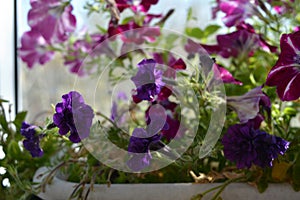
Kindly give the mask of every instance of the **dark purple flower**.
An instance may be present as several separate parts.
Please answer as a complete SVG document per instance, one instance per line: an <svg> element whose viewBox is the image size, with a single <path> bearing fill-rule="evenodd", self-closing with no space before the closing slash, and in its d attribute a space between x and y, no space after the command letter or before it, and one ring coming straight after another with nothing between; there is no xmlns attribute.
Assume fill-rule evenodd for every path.
<svg viewBox="0 0 300 200"><path fill-rule="evenodd" d="M270 44L264 39L264 35L262 34L257 34L253 26L247 23L244 23L244 22L240 24L236 27L239 30L245 30L249 32L250 33L258 35L259 39L259 45L262 49L263 50L267 52L273 52L271 53L277 52L277 47Z"/></svg>
<svg viewBox="0 0 300 200"><path fill-rule="evenodd" d="M26 62L28 67L31 68L37 63L42 64L42 65L49 61L53 58L54 54L55 53L51 51L46 48L50 45L49 44L42 36L39 32L32 30L27 32L26 32L22 35L21 40L21 46L19 49L19 54L21 58L24 62Z"/></svg>
<svg viewBox="0 0 300 200"><path fill-rule="evenodd" d="M180 121L178 118L178 111L180 112L180 110L175 110L177 108L178 104L175 103L168 100L169 99L164 99L164 100L156 102L155 102L146 110L145 115L147 126L147 132L150 133L156 133L160 132L163 137L167 139L167 141L169 141L175 138L178 138L182 136L184 132L183 129L179 130L180 125Z"/></svg>
<svg viewBox="0 0 300 200"><path fill-rule="evenodd" d="M129 155L131 155L131 157L127 162L128 167L134 171L139 171L150 165L150 162L152 158L150 151L153 147L154 148L158 145L161 138L161 136L157 134L150 136L149 135L143 128L135 128L133 132L129 142L128 149Z"/></svg>
<svg viewBox="0 0 300 200"><path fill-rule="evenodd" d="M48 41L55 42L60 42L64 41L68 38L69 34L75 30L76 26L76 19L72 12L73 8L69 1L53 0L30 0L31 8L28 14L28 22L30 27L34 30L40 32L43 37Z"/></svg>
<svg viewBox="0 0 300 200"><path fill-rule="evenodd" d="M266 85L271 86L276 86L278 95L282 101L289 101L298 99L300 96L299 87L300 89L300 31L288 34L283 34L280 41L281 52L278 60L269 73L266 81Z"/></svg>
<svg viewBox="0 0 300 200"><path fill-rule="evenodd" d="M138 65L138 69L139 67L137 74L133 77L131 79L134 83L137 89L135 90L136 94L133 95L135 99L151 101L153 101L156 95L158 95L161 90L161 88L165 85L162 81L162 77L163 73L161 70L156 68L156 64L155 60L151 59L143 59Z"/></svg>
<svg viewBox="0 0 300 200"><path fill-rule="evenodd" d="M161 131L162 136L163 136L168 140L166 141L170 141L175 138L181 138L184 133L184 131L182 131L179 129L180 125L180 120L177 119L173 117L168 114L167 116L166 123L164 127Z"/></svg>
<svg viewBox="0 0 300 200"><path fill-rule="evenodd" d="M237 124L229 127L227 134L225 134L222 140L222 144L224 145L224 156L229 160L236 163L238 168L250 168L252 164L254 164L264 168L272 166L272 161L277 158L279 154L282 155L285 153L289 146L290 143L279 137L274 136L267 133L258 129L254 129L251 125L247 124Z"/></svg>
<svg viewBox="0 0 300 200"><path fill-rule="evenodd" d="M255 118L259 113L260 109L260 105L268 111L270 112L271 106L270 100L266 94L262 92L262 88L261 86L253 89L245 94L241 96L235 96L227 97L227 103L229 107L236 111L241 122L241 123L245 123L249 120Z"/></svg>
<svg viewBox="0 0 300 200"><path fill-rule="evenodd" d="M35 128L37 128L38 127L25 123L27 122L23 122L20 130L21 134L22 135L26 138L23 142L24 148L29 151L33 158L34 157L39 157L43 156L43 150L39 147L40 139L44 136L40 135L37 135Z"/></svg>
<svg viewBox="0 0 300 200"><path fill-rule="evenodd" d="M259 37L257 34L249 32L248 30L241 30L241 29L234 32L228 34L220 35L217 36L217 45L206 45L202 44L201 46L210 54L218 54L225 58L233 57L235 58L239 58L237 57L243 58L252 54L254 50L258 48L259 46Z"/></svg>
<svg viewBox="0 0 300 200"><path fill-rule="evenodd" d="M56 112L53 117L53 121L55 125L59 128L59 134L66 135L69 131L70 133L69 139L74 143L78 143L83 139L89 136L90 128L92 124L92 120L94 116L92 108L84 103L84 99L77 91L72 91L62 96L62 102L56 105Z"/></svg>

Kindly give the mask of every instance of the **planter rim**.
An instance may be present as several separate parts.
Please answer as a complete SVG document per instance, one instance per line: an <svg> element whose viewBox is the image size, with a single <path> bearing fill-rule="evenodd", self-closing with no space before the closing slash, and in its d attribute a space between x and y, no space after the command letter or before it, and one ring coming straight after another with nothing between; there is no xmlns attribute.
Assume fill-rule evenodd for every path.
<svg viewBox="0 0 300 200"><path fill-rule="evenodd" d="M95 188L89 194L89 200L94 200L98 199L105 200L119 200L120 198L124 200L131 200L137 198L143 200L151 200L156 198L177 200L188 199L195 195L217 186L222 185L222 183L206 183L202 184L196 183L137 183L135 184L112 184L109 186L106 184L96 184L92 187ZM295 192L289 184L285 183L270 183L268 189L263 193L259 193L256 188L246 183L232 183L227 186L221 195L224 200L228 199L263 200L272 198L272 200L283 199L296 200L300 200L300 192ZM65 181L55 176L49 185L46 186L46 191L38 194L39 197L43 199L52 200L68 199L77 183ZM49 168L45 167L41 167L36 172L33 178L33 182L38 183L42 182L43 178L49 173ZM203 198L204 199L210 199L214 193L213 192ZM89 184L85 186L88 188Z"/></svg>

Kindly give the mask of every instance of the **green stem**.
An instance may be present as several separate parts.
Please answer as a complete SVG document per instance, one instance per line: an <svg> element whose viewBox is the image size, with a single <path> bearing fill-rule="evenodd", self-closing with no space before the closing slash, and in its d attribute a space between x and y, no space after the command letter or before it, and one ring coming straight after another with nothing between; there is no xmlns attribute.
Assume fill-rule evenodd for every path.
<svg viewBox="0 0 300 200"><path fill-rule="evenodd" d="M97 116L98 115L102 117L109 122L116 128L120 130L122 133L126 134L128 133L119 127L118 126L117 124L105 115L103 113L99 112L95 112Z"/></svg>
<svg viewBox="0 0 300 200"><path fill-rule="evenodd" d="M216 192L212 199L213 200L217 200L220 195L228 185L234 182L236 182L240 180L244 179L244 177L238 177L240 178L232 179L231 179L225 182L217 193Z"/></svg>

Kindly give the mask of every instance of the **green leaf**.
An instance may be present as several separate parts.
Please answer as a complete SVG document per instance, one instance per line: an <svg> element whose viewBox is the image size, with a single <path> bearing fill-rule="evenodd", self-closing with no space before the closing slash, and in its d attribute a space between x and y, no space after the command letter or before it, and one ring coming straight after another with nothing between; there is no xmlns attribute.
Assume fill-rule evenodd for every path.
<svg viewBox="0 0 300 200"><path fill-rule="evenodd" d="M128 22L132 21L134 19L131 15L130 17L126 17L126 18L122 20L121 24L128 24Z"/></svg>
<svg viewBox="0 0 300 200"><path fill-rule="evenodd" d="M3 130L7 133L11 132L10 131L8 126L8 122L7 121L4 113L1 113L0 116L0 124Z"/></svg>
<svg viewBox="0 0 300 200"><path fill-rule="evenodd" d="M0 103L5 103L10 102L8 100L0 99Z"/></svg>
<svg viewBox="0 0 300 200"><path fill-rule="evenodd" d="M7 156L11 157L12 158L17 159L22 156L23 156L23 155L17 142L13 140L8 144L7 152Z"/></svg>
<svg viewBox="0 0 300 200"><path fill-rule="evenodd" d="M220 26L216 25L210 25L206 27L203 32L205 38L206 37L207 37L213 34L220 29Z"/></svg>
<svg viewBox="0 0 300 200"><path fill-rule="evenodd" d="M295 109L290 107L286 107L283 112L285 115L292 116L296 116L297 112L297 110Z"/></svg>
<svg viewBox="0 0 300 200"><path fill-rule="evenodd" d="M102 33L106 33L108 31L106 29L97 24L95 25L98 30Z"/></svg>
<svg viewBox="0 0 300 200"><path fill-rule="evenodd" d="M13 122L14 125L16 126L17 130L21 129L22 122L24 121L27 114L27 111L21 111L23 112L19 112L16 116Z"/></svg>
<svg viewBox="0 0 300 200"><path fill-rule="evenodd" d="M268 185L267 173L265 171L262 177L261 177L257 183L257 187L259 192L262 193L267 189Z"/></svg>
<svg viewBox="0 0 300 200"><path fill-rule="evenodd" d="M190 21L192 18L192 8L191 6L188 10L187 15L187 21Z"/></svg>
<svg viewBox="0 0 300 200"><path fill-rule="evenodd" d="M204 32L199 28L191 28L187 27L185 31L188 36L193 37L199 39L203 38L204 34Z"/></svg>

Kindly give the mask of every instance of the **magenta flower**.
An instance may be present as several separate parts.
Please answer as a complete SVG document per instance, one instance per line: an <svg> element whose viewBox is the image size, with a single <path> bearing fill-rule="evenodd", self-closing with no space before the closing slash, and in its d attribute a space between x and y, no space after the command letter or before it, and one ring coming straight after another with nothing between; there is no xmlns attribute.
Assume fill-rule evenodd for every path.
<svg viewBox="0 0 300 200"><path fill-rule="evenodd" d="M28 14L28 22L30 27L34 30L40 32L43 37L48 41L55 42L61 42L67 40L69 34L75 30L76 26L76 19L72 12L73 8L69 1L53 0L30 0L31 8Z"/></svg>
<svg viewBox="0 0 300 200"><path fill-rule="evenodd" d="M278 157L278 155L283 155L289 147L289 142L279 137L274 136L255 128L248 123L246 124L237 124L229 127L227 134L225 134L222 140L222 144L224 145L224 156L229 160L236 163L238 168L250 168L254 164L263 168L272 166L272 161Z"/></svg>
<svg viewBox="0 0 300 200"><path fill-rule="evenodd" d="M221 66L215 63L213 65L214 77L216 80L220 80L224 83L230 83L240 85L244 84L242 82L234 78L233 76L228 70Z"/></svg>
<svg viewBox="0 0 300 200"><path fill-rule="evenodd" d="M297 100L300 96L299 87L300 89L300 31L288 34L283 34L280 40L281 53L278 60L269 73L266 82L267 86L277 86L277 93L281 100L286 101Z"/></svg>
<svg viewBox="0 0 300 200"><path fill-rule="evenodd" d="M258 12L255 6L252 2L253 1L245 0L220 0L219 3L219 9L227 15L221 19L227 27L231 27L239 24L245 20L246 19L254 15ZM214 12L216 12L216 8L215 7Z"/></svg>
<svg viewBox="0 0 300 200"><path fill-rule="evenodd" d="M278 14L282 15L283 14L287 13L288 12L293 12L294 10L292 3L296 2L294 1L296 0L285 0L281 1L275 0L268 0L267 2L272 6L277 13Z"/></svg>
<svg viewBox="0 0 300 200"><path fill-rule="evenodd" d="M245 123L249 121L247 120L254 119L259 113L260 109L260 105L269 112L270 112L271 107L271 103L268 97L265 93L262 92L262 87L257 87L241 96L235 96L227 97L227 102L228 106L232 108L235 112L236 111L241 122L241 123Z"/></svg>
<svg viewBox="0 0 300 200"><path fill-rule="evenodd" d="M149 26L145 23L143 27L137 24L133 21L132 21L125 24L116 26L112 23L109 24L108 33L109 37L119 34L121 38L124 43L132 43L141 44L145 42L154 42L156 39L160 34L160 28L156 26L148 27Z"/></svg>
<svg viewBox="0 0 300 200"><path fill-rule="evenodd" d="M53 58L54 54L54 52L48 50L47 48L49 44L42 36L39 32L32 30L27 32L26 32L22 35L21 40L21 46L19 49L19 54L22 60L26 63L29 68L31 68L37 63L42 64L42 65L49 61Z"/></svg>
<svg viewBox="0 0 300 200"><path fill-rule="evenodd" d="M109 46L107 42L104 42L106 38L106 36L99 34L91 34L87 40L86 36L84 39L80 39L76 41L71 45L69 46L65 56L64 57L65 60L64 65L70 67L70 71L79 75L80 76L87 75L85 74L90 74L95 71L98 64L99 63L94 63L92 62L94 58L101 55L101 54L105 54L105 55L110 57L115 54L114 53ZM101 44L101 48L97 48L99 44ZM83 63L84 61L84 65L83 67Z"/></svg>
<svg viewBox="0 0 300 200"><path fill-rule="evenodd" d="M138 12L148 12L148 11L152 5L154 5L158 3L158 0L142 0L139 2L135 2L132 0L116 0L116 3L117 7L121 13L122 12L127 8L131 8L133 11Z"/></svg>

